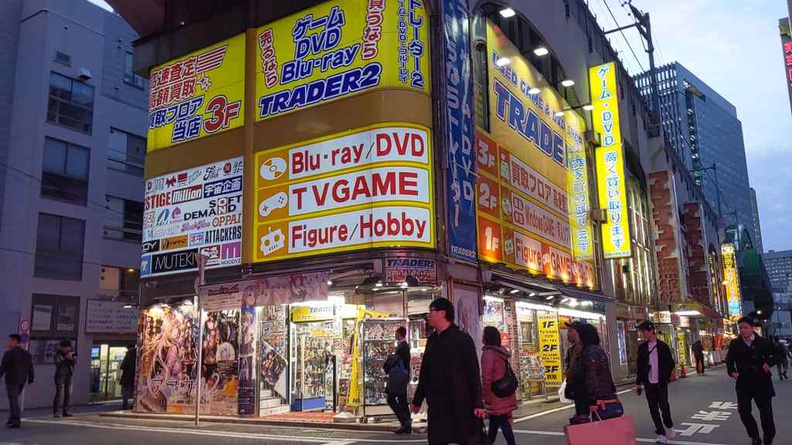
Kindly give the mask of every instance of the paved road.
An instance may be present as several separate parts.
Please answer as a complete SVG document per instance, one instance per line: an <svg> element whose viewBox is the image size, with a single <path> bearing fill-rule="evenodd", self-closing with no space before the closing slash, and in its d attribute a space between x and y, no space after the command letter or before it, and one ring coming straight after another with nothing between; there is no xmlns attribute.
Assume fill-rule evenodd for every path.
<svg viewBox="0 0 792 445"><path fill-rule="evenodd" d="M21 444L27 445L108 444L173 444L196 445L221 444L286 444L299 445L322 444L330 445L375 444L417 444L426 443L425 435L397 436L386 433L367 433L306 428L283 428L209 423L194 427L184 422L105 418L92 413L83 413L72 419L54 419L35 415L27 419L21 430L8 430L0 432L0 445ZM733 384L721 368L709 372L706 377L692 377L673 384L670 391L673 417L681 436L671 443L682 445L740 445L749 443L736 411ZM556 411L517 420L515 424L519 445L561 445L565 443L562 428L571 414L570 408L562 408ZM775 381L778 396L775 400L776 418L778 429L777 445L792 445L792 424L783 422L786 413L792 412L792 383ZM634 417L640 443L654 443L653 429L644 399L632 393L626 393L621 396L627 412ZM505 443L499 438L498 445Z"/></svg>

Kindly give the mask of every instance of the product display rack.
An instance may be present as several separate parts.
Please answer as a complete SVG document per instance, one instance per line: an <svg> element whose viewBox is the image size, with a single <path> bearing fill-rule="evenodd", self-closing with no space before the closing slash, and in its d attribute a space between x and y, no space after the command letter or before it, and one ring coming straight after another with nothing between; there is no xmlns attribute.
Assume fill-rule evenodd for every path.
<svg viewBox="0 0 792 445"><path fill-rule="evenodd" d="M363 418L389 415L393 414L387 403L387 396L386 392L387 376L383 370L383 366L388 357L396 351L395 331L400 326L407 326L407 320L398 318L365 319L361 324L362 337L363 367L364 384L363 393Z"/></svg>
<svg viewBox="0 0 792 445"><path fill-rule="evenodd" d="M311 337L306 335L297 336L295 356L299 362L294 371L294 385L295 395L291 410L298 411L320 410L325 408L325 352L326 340L322 338Z"/></svg>

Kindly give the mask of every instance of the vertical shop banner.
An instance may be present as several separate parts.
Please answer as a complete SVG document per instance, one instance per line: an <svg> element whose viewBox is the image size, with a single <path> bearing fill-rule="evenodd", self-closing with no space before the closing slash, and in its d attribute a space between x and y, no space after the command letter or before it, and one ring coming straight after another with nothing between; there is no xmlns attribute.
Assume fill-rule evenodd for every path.
<svg viewBox="0 0 792 445"><path fill-rule="evenodd" d="M723 276L729 315L732 318L741 316L742 312L741 303L741 291L740 280L734 244L726 243L721 246L721 254L723 261Z"/></svg>
<svg viewBox="0 0 792 445"><path fill-rule="evenodd" d="M710 280L707 256L707 248L708 244L702 221L702 207L700 203L696 202L689 202L684 204L683 209L685 233L688 249L688 263L690 274L690 285L692 292L693 299L708 307L712 307L712 297L710 291Z"/></svg>
<svg viewBox="0 0 792 445"><path fill-rule="evenodd" d="M181 306L177 307L155 307L142 312L138 355L135 411L140 412L188 414L195 411L195 381L197 374L197 353L200 342L198 338L199 323L197 312L193 306Z"/></svg>
<svg viewBox="0 0 792 445"><path fill-rule="evenodd" d="M257 382L258 367L256 361L256 330L258 326L255 293L253 289L243 288L241 303L241 323L239 337L239 378L238 401L238 415L254 415L256 406Z"/></svg>
<svg viewBox="0 0 792 445"><path fill-rule="evenodd" d="M563 377L563 372L560 347L560 336L559 331L558 318L555 313L542 313L537 318L538 324L540 355L544 371L544 380L547 388L556 388L561 386Z"/></svg>
<svg viewBox="0 0 792 445"><path fill-rule="evenodd" d="M244 124L244 72L245 44L244 33L153 68L150 74L148 134L147 145L148 152L240 127Z"/></svg>
<svg viewBox="0 0 792 445"><path fill-rule="evenodd" d="M241 264L243 158L238 157L160 176L146 180L143 221L141 269L140 274L142 278L197 270L195 254L207 256L206 268L216 268Z"/></svg>
<svg viewBox="0 0 792 445"><path fill-rule="evenodd" d="M783 18L779 19L779 28L782 46L782 51L786 81L791 109L792 107L792 33L790 30L790 25L788 16Z"/></svg>
<svg viewBox="0 0 792 445"><path fill-rule="evenodd" d="M631 257L631 242L626 191L626 179L624 169L624 158L621 135L615 63L611 62L589 68L589 77L591 104L595 107L592 113L593 129L602 137L601 146L596 149L596 168L598 180L599 203L606 209L608 217L607 222L602 225L603 251L606 259Z"/></svg>
<svg viewBox="0 0 792 445"><path fill-rule="evenodd" d="M380 247L435 247L434 220L434 192L431 133L426 127L403 123L386 123L361 128L293 145L257 153L255 182L258 210L255 216L255 229L251 231L256 249L253 258L255 263Z"/></svg>
<svg viewBox="0 0 792 445"><path fill-rule="evenodd" d="M429 21L421 0L337 0L323 3L259 28L257 34L260 58L256 77L257 121L263 120L376 89L394 88L411 90L429 94L431 84L429 74Z"/></svg>
<svg viewBox="0 0 792 445"><path fill-rule="evenodd" d="M203 348L201 410L202 414L236 416L239 412L238 398L239 388L239 342L240 308L205 313L202 343Z"/></svg>
<svg viewBox="0 0 792 445"><path fill-rule="evenodd" d="M655 248L658 267L658 297L661 304L681 303L684 299L685 278L682 272L682 257L680 237L679 216L677 209L677 200L674 177L670 171L665 170L651 173L648 178L654 221L654 234Z"/></svg>
<svg viewBox="0 0 792 445"><path fill-rule="evenodd" d="M473 149L474 133L474 124L472 112L473 96L473 79L471 65L470 19L466 0L444 0L440 2L443 27L444 46L443 50L445 66L443 90L445 99L445 134L444 138L447 169L447 220L446 225L451 256L468 261L476 261L475 168L475 153Z"/></svg>

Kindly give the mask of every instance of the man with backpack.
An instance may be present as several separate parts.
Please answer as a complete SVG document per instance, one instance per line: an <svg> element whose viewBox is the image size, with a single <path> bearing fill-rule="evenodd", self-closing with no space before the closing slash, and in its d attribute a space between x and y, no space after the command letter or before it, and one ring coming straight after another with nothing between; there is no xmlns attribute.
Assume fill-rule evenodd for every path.
<svg viewBox="0 0 792 445"><path fill-rule="evenodd" d="M394 431L397 434L409 434L412 432L411 425L411 415L408 407L407 396L407 389L409 381L410 371L410 347L406 339L406 331L405 327L401 326L396 330L395 337L398 343L397 349L393 355L389 357L384 366L384 370L388 375L387 398L388 404L400 422L400 427Z"/></svg>

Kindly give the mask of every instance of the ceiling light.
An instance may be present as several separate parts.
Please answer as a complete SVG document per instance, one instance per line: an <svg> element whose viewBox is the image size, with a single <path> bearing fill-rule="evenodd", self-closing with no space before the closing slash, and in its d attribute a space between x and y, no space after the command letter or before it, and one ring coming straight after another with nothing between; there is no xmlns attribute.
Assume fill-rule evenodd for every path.
<svg viewBox="0 0 792 445"><path fill-rule="evenodd" d="M125 309L130 309L134 306L130 304L126 304L122 307Z"/></svg>
<svg viewBox="0 0 792 445"><path fill-rule="evenodd" d="M378 288L383 286L383 283L380 281L379 281L375 283L375 286L378 287Z"/></svg>
<svg viewBox="0 0 792 445"><path fill-rule="evenodd" d="M583 105L583 107L582 108L587 111L591 111L594 110L594 106L590 104L586 104L588 105Z"/></svg>
<svg viewBox="0 0 792 445"><path fill-rule="evenodd" d="M566 79L561 82L561 85L565 87L570 87L574 85L575 83L574 81L570 79Z"/></svg>
<svg viewBox="0 0 792 445"><path fill-rule="evenodd" d="M533 50L534 54L537 56L543 56L548 54L550 52L549 51L546 47L540 46Z"/></svg>
<svg viewBox="0 0 792 445"><path fill-rule="evenodd" d="M515 294L519 292L519 290L517 289L512 289L510 292L510 294Z"/></svg>
<svg viewBox="0 0 792 445"><path fill-rule="evenodd" d="M761 315L763 313L761 312L763 311L759 310L758 309L757 314Z"/></svg>
<svg viewBox="0 0 792 445"><path fill-rule="evenodd" d="M429 290L426 288L421 288L421 292L426 292Z"/></svg>
<svg viewBox="0 0 792 445"><path fill-rule="evenodd" d="M565 114L566 113L562 110L555 112L555 117L563 117Z"/></svg>
<svg viewBox="0 0 792 445"><path fill-rule="evenodd" d="M551 295L551 296L546 297L547 302L548 301L553 299L555 297Z"/></svg>
<svg viewBox="0 0 792 445"><path fill-rule="evenodd" d="M133 268L129 268L127 271L131 273L135 271L135 269Z"/></svg>
<svg viewBox="0 0 792 445"><path fill-rule="evenodd" d="M501 67L508 65L512 62L511 61L508 57L500 57L496 62L496 66Z"/></svg>
<svg viewBox="0 0 792 445"><path fill-rule="evenodd" d="M327 280L327 284L328 286L332 286L333 285L333 281L331 280Z"/></svg>
<svg viewBox="0 0 792 445"><path fill-rule="evenodd" d="M538 88L537 87L533 87L528 90L528 94L531 95L539 94L541 90Z"/></svg>
<svg viewBox="0 0 792 445"><path fill-rule="evenodd" d="M191 306L193 305L193 301L190 299L186 299L183 303L184 306Z"/></svg>
<svg viewBox="0 0 792 445"><path fill-rule="evenodd" d="M507 18L513 17L516 13L510 6L499 11L502 17Z"/></svg>
<svg viewBox="0 0 792 445"><path fill-rule="evenodd" d="M675 315L682 316L697 316L702 314L697 310L681 310L683 311L678 311L674 313Z"/></svg>
<svg viewBox="0 0 792 445"><path fill-rule="evenodd" d="M531 297L538 295L535 293L537 292L532 292L528 295Z"/></svg>
<svg viewBox="0 0 792 445"><path fill-rule="evenodd" d="M407 282L405 281L406 282L402 282L400 286L403 288L407 288L409 286Z"/></svg>

